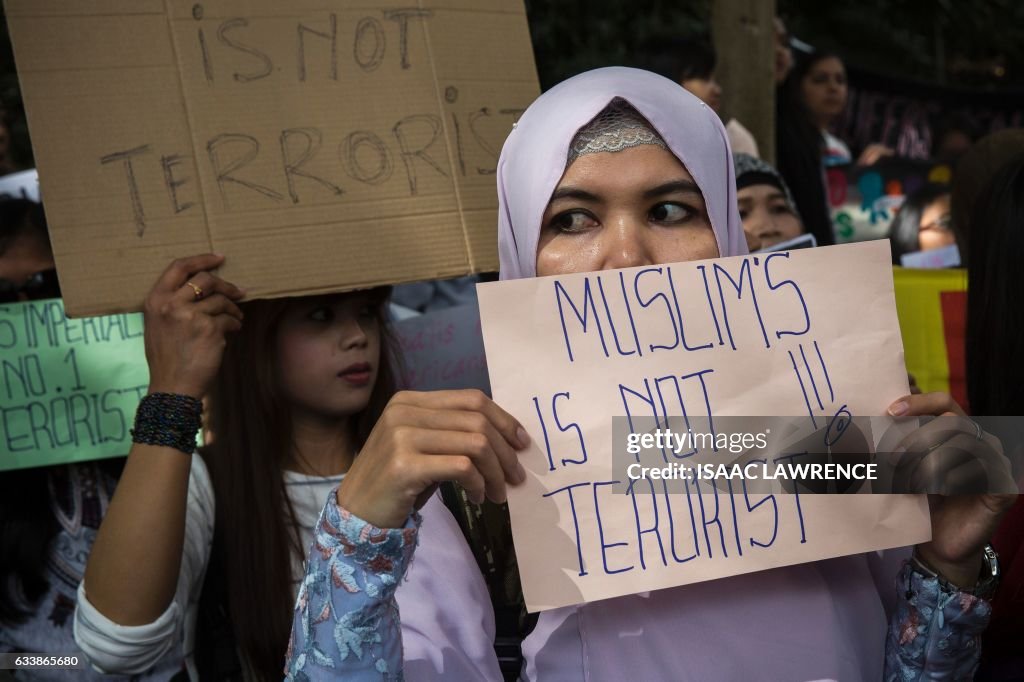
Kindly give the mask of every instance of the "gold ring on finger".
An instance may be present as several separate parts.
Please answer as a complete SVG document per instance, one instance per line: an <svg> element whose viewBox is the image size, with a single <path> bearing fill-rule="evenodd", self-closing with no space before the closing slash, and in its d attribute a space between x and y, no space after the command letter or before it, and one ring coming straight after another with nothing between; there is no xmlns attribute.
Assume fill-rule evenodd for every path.
<svg viewBox="0 0 1024 682"><path fill-rule="evenodd" d="M197 285L190 281L185 283L192 288L194 295L195 300L198 301L203 298L203 289Z"/></svg>

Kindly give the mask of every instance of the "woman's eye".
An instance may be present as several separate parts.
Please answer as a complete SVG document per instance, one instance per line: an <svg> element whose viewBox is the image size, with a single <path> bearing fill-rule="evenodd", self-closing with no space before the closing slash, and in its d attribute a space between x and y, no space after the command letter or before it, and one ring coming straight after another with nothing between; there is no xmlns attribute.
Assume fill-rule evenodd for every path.
<svg viewBox="0 0 1024 682"><path fill-rule="evenodd" d="M333 318L333 312L331 308L324 306L323 306L312 309L307 316L310 320L317 322L330 322Z"/></svg>
<svg viewBox="0 0 1024 682"><path fill-rule="evenodd" d="M599 224L592 216L580 211L570 211L561 214L552 219L550 223L550 227L561 232L571 233L584 231Z"/></svg>
<svg viewBox="0 0 1024 682"><path fill-rule="evenodd" d="M739 209L739 214L742 221L746 220L750 214L750 211L746 209L742 208Z"/></svg>
<svg viewBox="0 0 1024 682"><path fill-rule="evenodd" d="M368 319L376 317L376 306L370 304L359 307L358 311L358 315L362 318Z"/></svg>
<svg viewBox="0 0 1024 682"><path fill-rule="evenodd" d="M680 223L692 217L696 212L690 207L681 204L669 202L665 202L657 205L651 210L650 215L651 219L656 222L670 224Z"/></svg>
<svg viewBox="0 0 1024 682"><path fill-rule="evenodd" d="M788 205L782 203L771 206L771 212L776 215L787 214L792 214L792 212Z"/></svg>

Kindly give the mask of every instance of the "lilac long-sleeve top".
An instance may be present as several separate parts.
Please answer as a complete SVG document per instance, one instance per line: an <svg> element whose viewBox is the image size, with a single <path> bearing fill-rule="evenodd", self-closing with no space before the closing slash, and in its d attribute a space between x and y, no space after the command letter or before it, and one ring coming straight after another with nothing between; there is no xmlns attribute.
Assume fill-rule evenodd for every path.
<svg viewBox="0 0 1024 682"><path fill-rule="evenodd" d="M970 680L978 661L980 636L991 614L987 603L964 594L953 597L940 593L936 581L923 581L891 557L886 561L875 555L856 555L544 612L524 645L525 679L546 681L697 680L769 679L790 680ZM479 619L465 605L480 603L452 593L475 566L462 549L434 545L451 542L450 534L417 516L400 529L378 529L338 507L332 493L318 525L305 580L299 593L285 673L288 680L438 680L437 671L454 680L501 680L492 651L459 651L455 641L473 641L458 632L479 628ZM418 572L437 571L437 585L399 590L402 612L394 597L415 551ZM411 609L409 621L437 623L437 629L403 645L403 632L409 636L404 610ZM405 666L411 643L421 660L424 647L437 651L432 666ZM880 591L874 576L885 573L887 586ZM891 602L892 615L887 619L882 599Z"/></svg>

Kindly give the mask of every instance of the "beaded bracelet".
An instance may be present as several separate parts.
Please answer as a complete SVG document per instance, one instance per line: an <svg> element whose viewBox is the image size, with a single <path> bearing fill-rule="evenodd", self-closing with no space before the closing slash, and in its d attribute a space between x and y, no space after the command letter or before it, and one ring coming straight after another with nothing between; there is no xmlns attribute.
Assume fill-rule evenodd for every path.
<svg viewBox="0 0 1024 682"><path fill-rule="evenodd" d="M137 408L135 419L135 427L131 432L133 442L143 444L171 447L192 455L196 446L196 437L201 425L202 401L190 396L166 393L153 393L144 397Z"/></svg>

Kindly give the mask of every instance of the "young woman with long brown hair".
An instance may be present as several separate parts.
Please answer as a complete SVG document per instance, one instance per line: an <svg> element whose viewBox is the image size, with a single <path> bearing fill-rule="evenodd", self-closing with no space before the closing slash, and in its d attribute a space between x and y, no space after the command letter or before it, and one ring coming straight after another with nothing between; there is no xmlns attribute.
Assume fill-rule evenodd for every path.
<svg viewBox="0 0 1024 682"><path fill-rule="evenodd" d="M410 573L398 596L411 620L403 626L408 667L428 679L454 674L469 678L494 675L493 616L484 584L455 522L440 501L433 483L458 479L475 490L483 480L493 497L504 497L504 479L519 480L517 422L475 391L393 395L385 316L386 289L332 295L239 303L245 292L211 273L224 259L209 254L177 261L161 276L146 301L146 346L151 375L150 391L137 412L132 451L89 560L76 614L76 639L98 668L112 672L140 672L179 646L193 678L201 671L213 678L280 679L295 598L319 512L357 456L380 460L382 448L391 456L395 440L417 439L414 447L430 452L432 468L379 473L383 476L411 476L422 518L443 540ZM203 396L208 398L211 444L192 454ZM439 619L434 599L422 599L426 593L456 609L459 619ZM196 629L197 618L210 627Z"/></svg>

